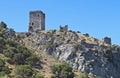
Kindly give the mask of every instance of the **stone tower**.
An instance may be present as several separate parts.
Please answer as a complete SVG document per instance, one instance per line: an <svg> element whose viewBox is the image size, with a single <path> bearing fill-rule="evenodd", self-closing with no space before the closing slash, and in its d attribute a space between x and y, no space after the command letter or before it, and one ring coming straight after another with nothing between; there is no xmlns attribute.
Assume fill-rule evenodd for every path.
<svg viewBox="0 0 120 78"><path fill-rule="evenodd" d="M31 32L33 32L37 30L45 30L45 14L41 11L30 11L29 16L29 27L28 31Z"/></svg>
<svg viewBox="0 0 120 78"><path fill-rule="evenodd" d="M105 43L111 45L111 38L107 37L104 37L103 40Z"/></svg>

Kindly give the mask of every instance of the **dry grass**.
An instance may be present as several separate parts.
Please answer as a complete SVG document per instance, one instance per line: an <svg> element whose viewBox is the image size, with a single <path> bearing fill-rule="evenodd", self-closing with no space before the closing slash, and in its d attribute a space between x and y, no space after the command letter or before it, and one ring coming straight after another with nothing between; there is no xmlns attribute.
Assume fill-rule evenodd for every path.
<svg viewBox="0 0 120 78"><path fill-rule="evenodd" d="M41 59L40 59L42 62L42 66L41 64L42 68L43 69L35 69L39 72L41 72L39 73L45 76L45 78L51 78L52 74L53 75L51 70L51 66L54 66L52 65L57 64L61 62L55 59L51 56L47 54L45 53L47 52L40 51L37 47L33 46L32 42L31 42L30 38L26 38L22 40L22 41L27 48L28 48L37 54Z"/></svg>

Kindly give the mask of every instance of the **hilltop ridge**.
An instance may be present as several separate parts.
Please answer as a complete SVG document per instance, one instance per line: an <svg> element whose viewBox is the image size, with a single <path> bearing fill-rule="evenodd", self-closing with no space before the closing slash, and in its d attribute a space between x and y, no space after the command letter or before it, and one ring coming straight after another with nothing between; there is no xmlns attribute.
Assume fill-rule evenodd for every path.
<svg viewBox="0 0 120 78"><path fill-rule="evenodd" d="M44 56L45 58L44 62L45 60L47 64L48 65L44 65L43 63L43 69L44 73L43 73L46 77L47 78L51 78L50 75L46 76L45 72L47 72L47 74L53 72L49 69L51 68L50 66L54 64L59 63L57 61L48 59L49 57L50 56L54 58L59 61L68 63L72 68L84 73L88 74L88 77L93 78L97 76L101 76L103 78L116 78L120 77L119 71L120 69L120 46L116 45L111 45L111 39L107 37L106 37L102 40L97 39L89 36L89 34L83 34L69 30L65 30L62 28L59 30L37 30L33 32L21 32L17 33L11 29L4 30L3 34L4 38L10 39L15 41L25 46L30 49L36 51L33 53L37 54L40 52L41 55L44 60ZM45 70L46 67L49 70ZM46 71L50 70L49 71L49 72ZM45 53L42 53L43 52Z"/></svg>
<svg viewBox="0 0 120 78"><path fill-rule="evenodd" d="M86 78L97 78L97 76L99 76L103 78L119 78L120 76L119 69L120 71L120 46L118 45L112 45L111 40L111 38L107 37L105 37L101 40L100 40L96 38L90 37L88 33L84 34L70 30L68 30L68 25L62 26L60 26L60 30L45 30L45 13L41 12L43 11L31 11L29 14L29 23L28 32L16 32L12 29L7 28L7 25L3 22L0 23L0 31L1 43L3 40L4 44L1 44L1 57L4 57L5 53L9 54L5 57L10 59L8 63L7 61L8 66L10 61L11 62L13 63L13 65L9 65L13 67L12 69L13 71L15 67L14 64L16 65L23 65L23 68L28 68L26 69L32 70L29 75L33 78L37 78L32 76L34 75L32 74L38 75L36 74L41 73L47 78L73 78L74 76L73 72L72 71L72 68L80 72L85 73ZM54 64L59 64L59 62L66 62L67 64L62 64L54 66ZM62 71L58 72L62 74L57 74L57 66L59 70L60 67ZM68 71L67 69L61 68L61 66L65 66L66 68L71 69L71 70ZM56 71L51 69L51 65L52 66L56 67ZM24 52L21 51L19 47L19 43L20 44L23 51ZM35 69L37 70L37 72L31 72ZM42 67L42 69L35 68L36 67ZM39 74L39 78L44 77ZM33 66L33 70L29 68ZM21 76L24 77L28 77L26 74L25 76ZM24 64L28 65L30 66L24 66ZM7 39L9 43L6 43ZM41 56L42 60L39 60ZM4 49L8 49L7 51ZM29 51L33 51L32 53ZM19 70L19 68L15 70ZM10 50L10 53L6 53L9 52ZM42 62L42 63L39 62L43 61ZM15 72L11 73L14 74L14 73ZM14 43L16 44L11 44ZM28 53L23 53L26 52ZM40 56L35 56L38 55ZM4 64L3 67L4 69ZM78 78L80 77L79 75Z"/></svg>

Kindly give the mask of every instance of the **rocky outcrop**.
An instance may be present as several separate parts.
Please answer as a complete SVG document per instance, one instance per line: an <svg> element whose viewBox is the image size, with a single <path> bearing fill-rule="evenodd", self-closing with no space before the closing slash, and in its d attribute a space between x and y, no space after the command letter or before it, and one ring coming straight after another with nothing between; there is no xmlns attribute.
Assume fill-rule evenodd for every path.
<svg viewBox="0 0 120 78"><path fill-rule="evenodd" d="M14 39L21 41L25 39L28 39L33 44L32 47L36 47L40 50L42 50L46 52L47 54L51 55L55 58L60 60L63 61L67 62L73 68L86 73L90 75L88 76L100 76L103 78L120 78L120 46L116 45L111 45L109 44L104 42L104 41L93 38L92 38L88 36L87 37L81 34L75 33L77 32L69 31L60 31L52 30L50 31L38 31L31 33L17 33L15 34L18 36L14 37ZM13 39L13 37L12 37L9 35L8 37ZM25 42L23 42L24 44L25 46ZM5 37L7 37L6 35Z"/></svg>
<svg viewBox="0 0 120 78"><path fill-rule="evenodd" d="M75 69L76 69L82 72L88 73L90 75L97 76L101 76L103 78L119 78L120 76L120 72L119 74L120 68L120 47L116 45L110 45L106 43L102 42L100 42L100 40L93 38L87 37L71 31L72 32L65 31L59 32L61 31L52 30L50 31L43 31L45 32L39 31L30 34L29 37L29 39L30 37L33 43L35 47L36 46L41 50L43 50L47 52L47 53L51 55L55 58L66 62ZM91 42L92 41L94 42Z"/></svg>

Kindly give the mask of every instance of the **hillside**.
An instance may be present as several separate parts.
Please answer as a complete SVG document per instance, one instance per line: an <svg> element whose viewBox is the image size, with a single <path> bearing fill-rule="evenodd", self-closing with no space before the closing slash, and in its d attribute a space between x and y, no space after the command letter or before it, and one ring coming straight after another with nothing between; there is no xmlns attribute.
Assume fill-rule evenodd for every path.
<svg viewBox="0 0 120 78"><path fill-rule="evenodd" d="M73 69L66 63L59 61L51 56L47 54L44 51L40 50L39 49L37 46L32 46L33 44L29 39L28 37L24 38L25 35L26 37L28 33L19 33L19 34L14 31L14 29L8 28L7 29L7 25L3 22L1 22L0 25L0 58L0 78L56 78L54 77L59 78L59 76L61 76L63 78L72 78L81 74L77 71L75 69L73 73ZM58 71L60 68L59 74L61 71L61 75L57 75L55 72L59 72ZM29 45L24 45L27 44ZM21 37L22 35L22 39ZM83 75L84 77L84 74ZM86 74L85 75L86 77Z"/></svg>
<svg viewBox="0 0 120 78"><path fill-rule="evenodd" d="M39 75L41 76L41 74L46 78L69 78L73 78L72 72L73 73L77 74L76 78L119 78L120 76L120 71L119 73L120 67L120 46L116 45L111 45L111 43L108 37L105 37L104 40L100 40L89 36L89 34L82 34L78 32L63 30L62 29L58 30L38 30L34 32L16 32L12 29L10 29L6 28L6 25L1 25L0 29L1 47L0 53L1 59L4 58L6 63L3 67L6 65L8 69L11 68L11 72L5 74L15 75L16 74L20 75L13 70L17 70L16 68L22 65L26 68L26 64L28 66L27 68L33 71L35 71L30 73L35 73L36 76L39 72ZM60 67L59 65L60 65L69 69L73 68L72 71L70 70L65 70L63 71L68 72L63 77L64 73L56 75L56 73L52 71L52 66L57 67L55 66ZM61 62L65 62L69 64L69 66L68 66ZM70 71L71 75L71 76L66 75ZM33 76L30 78L41 78L43 77L34 77ZM25 78L29 78L25 76L22 77ZM58 72L61 73L62 70ZM10 52L7 54L5 53ZM32 67L32 69L29 68ZM84 76L84 77L81 76L85 75ZM19 77L14 77L17 78Z"/></svg>
<svg viewBox="0 0 120 78"><path fill-rule="evenodd" d="M71 31L61 31L52 30L48 31L38 31L31 33L30 34L28 37L22 38L23 40L22 42L26 45L28 46L26 39L28 39L28 41L32 42L32 47L36 46L39 49L46 52L47 54L51 55L55 58L61 61L67 62L69 65L75 69L79 70L79 71L87 73L92 76L96 76L94 75L100 76L103 78L109 78L111 77L116 78L120 77L119 73L120 65L119 67L120 59L120 47L117 45L112 45L108 44L102 40L99 40L95 38L90 37L87 35L82 35L82 34Z"/></svg>

